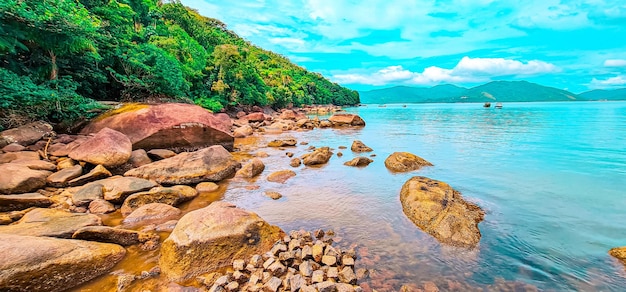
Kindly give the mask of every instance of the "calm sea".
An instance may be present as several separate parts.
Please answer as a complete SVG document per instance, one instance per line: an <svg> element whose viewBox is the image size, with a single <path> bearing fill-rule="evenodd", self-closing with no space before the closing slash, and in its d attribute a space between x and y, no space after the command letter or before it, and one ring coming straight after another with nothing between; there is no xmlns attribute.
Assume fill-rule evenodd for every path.
<svg viewBox="0 0 626 292"><path fill-rule="evenodd" d="M292 136L309 144L283 150L262 148L272 157L264 159L266 170L260 178L252 181L231 181L223 199L256 212L266 220L285 229L334 229L340 237L340 244L357 244L362 258L361 265L371 269L373 285L386 283L386 289L398 289L402 284L432 281L445 291L452 280L487 289L498 282L513 281L532 285L541 290L626 291L626 272L623 266L607 254L609 248L626 245L626 102L563 102L559 103L505 103L503 109L483 108L481 104L416 104L379 106L375 105L347 109L360 115L367 123L365 128L345 130L321 129L306 132L286 133L279 136ZM399 199L399 190L404 182L417 174L446 182L461 192L465 198L478 204L486 211L485 220L479 224L482 234L480 245L471 251L443 246L412 224L403 214ZM300 156L311 146L329 146L344 155L332 157L329 164L319 168L303 167L295 169L297 176L282 184L268 183L264 177L275 170L291 169L286 151ZM384 167L384 159L394 151L408 151L431 161L435 166L405 174L392 174ZM375 155L373 163L363 168L346 167L343 163L358 155ZM242 149L255 154L254 144L261 145L277 137L268 135L240 144ZM354 154L348 148L356 138L373 148L374 153ZM275 202L262 194L268 190L281 192L285 197ZM250 190L251 185L259 186L258 190Z"/></svg>

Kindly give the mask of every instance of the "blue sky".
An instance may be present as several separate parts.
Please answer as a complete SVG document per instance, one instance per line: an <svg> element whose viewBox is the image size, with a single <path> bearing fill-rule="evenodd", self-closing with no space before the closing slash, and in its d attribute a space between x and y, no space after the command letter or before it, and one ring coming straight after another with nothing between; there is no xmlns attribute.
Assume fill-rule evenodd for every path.
<svg viewBox="0 0 626 292"><path fill-rule="evenodd" d="M424 87L448 83L463 86L472 86L495 80L525 80L572 91L578 93L592 89L608 89L626 87L626 0L588 0L584 1L530 0L436 0L432 1L384 0L237 0L230 1L195 0L182 0L183 4L199 11L202 15L219 19L240 36L261 47L281 54L309 70L319 72L331 80L353 89L362 90L399 85Z"/></svg>

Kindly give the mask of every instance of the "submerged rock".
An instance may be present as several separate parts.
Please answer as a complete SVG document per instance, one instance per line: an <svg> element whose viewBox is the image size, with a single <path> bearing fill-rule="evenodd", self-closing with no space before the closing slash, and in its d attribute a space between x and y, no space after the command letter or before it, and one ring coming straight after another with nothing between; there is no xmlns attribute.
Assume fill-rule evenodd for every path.
<svg viewBox="0 0 626 292"><path fill-rule="evenodd" d="M616 258L620 261L626 266L626 246L622 247L618 247L610 249L608 254Z"/></svg>
<svg viewBox="0 0 626 292"><path fill-rule="evenodd" d="M193 184L205 181L217 182L227 178L232 177L241 166L225 148L219 145L206 148L193 152L189 152L181 153L173 157L155 162L127 171L124 175L154 180L163 184Z"/></svg>
<svg viewBox="0 0 626 292"><path fill-rule="evenodd" d="M428 166L432 166L433 164L411 153L405 152L394 152L384 162L386 167L390 170L396 172L406 172L420 169L421 167Z"/></svg>
<svg viewBox="0 0 626 292"><path fill-rule="evenodd" d="M294 138L289 138L285 139L280 139L274 140L268 143L267 147L287 147L296 146L297 144L297 140Z"/></svg>
<svg viewBox="0 0 626 292"><path fill-rule="evenodd" d="M12 234L0 234L0 253L2 257L0 265L0 290L5 291L60 291L70 289L107 272L125 256L126 250L119 245L76 240L16 235Z"/></svg>
<svg viewBox="0 0 626 292"><path fill-rule="evenodd" d="M219 144L229 150L233 149L234 138L230 133L231 121L227 117L222 119L222 114L213 114L199 106L188 104L172 103L158 105L136 104L128 104L118 109L106 113L94 120L82 130L82 134L94 133L106 127L116 130L126 135L132 143L134 149L150 149L161 148L165 149L182 148L190 148L197 149Z"/></svg>
<svg viewBox="0 0 626 292"><path fill-rule="evenodd" d="M344 163L344 165L348 166L361 167L366 166L373 162L373 160L369 158L358 156L360 157L356 157L353 159Z"/></svg>
<svg viewBox="0 0 626 292"><path fill-rule="evenodd" d="M268 175L267 180L271 182L282 183L284 183L289 179L297 175L296 174L295 172L290 170L280 170L282 171L277 171L272 173Z"/></svg>
<svg viewBox="0 0 626 292"><path fill-rule="evenodd" d="M171 281L183 281L202 274L232 265L234 259L248 258L255 254L261 254L269 250L275 242L285 235L281 229L266 222L256 214L238 208L227 202L217 201L204 208L193 211L182 217L170 235L162 244L159 262L162 271Z"/></svg>
<svg viewBox="0 0 626 292"><path fill-rule="evenodd" d="M132 145L130 139L122 133L108 128L103 128L94 136L87 139L69 153L69 157L78 161L84 161L96 165L102 165L106 167L115 167L126 163L130 158L132 150Z"/></svg>
<svg viewBox="0 0 626 292"><path fill-rule="evenodd" d="M254 158L251 160L242 167L236 174L237 177L250 178L252 178L262 173L265 168L265 166L263 162L258 158Z"/></svg>
<svg viewBox="0 0 626 292"><path fill-rule="evenodd" d="M404 213L412 222L444 244L463 247L475 247L482 236L477 224L484 219L484 211L475 204L464 200L459 192L455 190L446 183L425 177L416 176L408 180L403 186L400 193L400 198Z"/></svg>

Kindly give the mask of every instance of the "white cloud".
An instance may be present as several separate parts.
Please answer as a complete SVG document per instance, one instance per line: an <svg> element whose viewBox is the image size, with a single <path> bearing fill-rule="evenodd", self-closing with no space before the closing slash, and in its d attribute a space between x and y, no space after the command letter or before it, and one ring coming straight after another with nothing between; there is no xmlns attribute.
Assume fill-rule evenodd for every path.
<svg viewBox="0 0 626 292"><path fill-rule="evenodd" d="M591 89L592 88L603 88L618 87L626 85L626 76L620 75L616 76L605 79L601 80L602 79L593 78L590 84Z"/></svg>
<svg viewBox="0 0 626 292"><path fill-rule="evenodd" d="M373 73L354 73L334 74L332 78L339 83L348 84L365 84L377 86L391 84L409 84L432 85L442 83L470 83L487 81L494 77L507 76L515 76L519 77L530 76L548 73L558 72L559 68L552 64L537 60L532 60L525 63L520 61L500 58L477 58L463 57L453 69L447 69L434 66L426 68L421 72L414 72L406 69L401 66L390 66L379 70Z"/></svg>
<svg viewBox="0 0 626 292"><path fill-rule="evenodd" d="M622 59L608 59L604 61L604 66L607 67L626 67L626 60Z"/></svg>

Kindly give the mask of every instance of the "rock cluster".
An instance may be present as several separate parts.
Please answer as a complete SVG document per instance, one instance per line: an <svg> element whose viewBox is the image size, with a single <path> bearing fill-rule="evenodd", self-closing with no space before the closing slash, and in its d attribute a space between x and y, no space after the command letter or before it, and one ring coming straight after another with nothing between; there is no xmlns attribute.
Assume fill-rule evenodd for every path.
<svg viewBox="0 0 626 292"><path fill-rule="evenodd" d="M356 252L352 249L346 251L333 246L333 231L325 232L321 230L310 232L302 230L291 232L272 246L270 251L244 258L237 258L232 261L232 270L225 273L213 273L202 275L197 279L212 291L352 291L362 291L361 287L357 285L357 274L366 275L367 271L355 271Z"/></svg>

